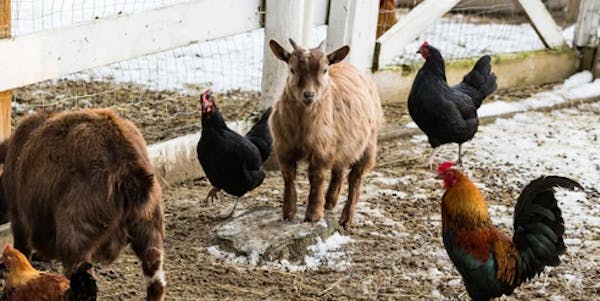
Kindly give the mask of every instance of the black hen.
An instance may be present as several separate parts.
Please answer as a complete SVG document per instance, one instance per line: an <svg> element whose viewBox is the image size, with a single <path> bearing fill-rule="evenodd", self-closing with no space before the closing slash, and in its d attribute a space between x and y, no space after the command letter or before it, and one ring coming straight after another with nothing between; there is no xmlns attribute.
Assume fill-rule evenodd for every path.
<svg viewBox="0 0 600 301"><path fill-rule="evenodd" d="M491 73L490 57L486 55L479 59L472 70L465 76L460 84L451 87L447 83L445 73L445 62L438 49L424 42L418 51L426 61L417 74L412 86L408 101L408 107L410 115L419 128L426 134L433 150L426 164L431 165L436 148L442 144L453 143L459 143L458 163L462 164L461 153L461 143L471 140L476 132L479 124L477 110L485 98L495 91L497 87L495 74Z"/></svg>
<svg viewBox="0 0 600 301"><path fill-rule="evenodd" d="M93 301L97 300L97 294L98 290L96 281L94 277L91 273L93 268L92 264L85 262L81 264L71 276L70 283L70 287L66 293L66 300L89 301Z"/></svg>
<svg viewBox="0 0 600 301"><path fill-rule="evenodd" d="M240 197L260 185L265 177L265 171L261 164L271 155L272 140L267 123L271 110L267 110L245 137L228 128L209 90L202 94L201 106L202 110L202 130L201 137L197 145L197 155L203 169L213 188L209 193L208 198L214 198L217 191L222 190L238 198L229 216L234 212Z"/></svg>

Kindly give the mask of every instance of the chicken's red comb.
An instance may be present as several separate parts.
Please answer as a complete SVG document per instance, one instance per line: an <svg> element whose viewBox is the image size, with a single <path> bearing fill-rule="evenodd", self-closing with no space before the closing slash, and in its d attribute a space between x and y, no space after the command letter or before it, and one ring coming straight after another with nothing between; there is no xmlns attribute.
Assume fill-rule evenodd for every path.
<svg viewBox="0 0 600 301"><path fill-rule="evenodd" d="M420 49L424 47L429 46L429 45L428 41L424 41L419 48Z"/></svg>
<svg viewBox="0 0 600 301"><path fill-rule="evenodd" d="M208 98L209 96L212 92L213 91L209 88L206 89L206 90L201 93L201 100L204 101L208 101Z"/></svg>
<svg viewBox="0 0 600 301"><path fill-rule="evenodd" d="M438 166L438 173L441 174L445 173L448 169L452 168L453 164L454 163L450 161L446 161Z"/></svg>

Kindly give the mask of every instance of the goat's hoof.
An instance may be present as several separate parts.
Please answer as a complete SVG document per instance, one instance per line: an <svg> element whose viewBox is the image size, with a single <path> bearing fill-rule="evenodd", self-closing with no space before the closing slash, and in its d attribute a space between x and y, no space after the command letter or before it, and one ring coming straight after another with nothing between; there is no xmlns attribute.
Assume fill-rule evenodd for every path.
<svg viewBox="0 0 600 301"><path fill-rule="evenodd" d="M305 217L305 222L316 222L320 220L324 215L323 211L319 211L321 212L315 212L309 213L308 211Z"/></svg>
<svg viewBox="0 0 600 301"><path fill-rule="evenodd" d="M345 231L349 232L353 232L351 230L353 222L349 219L345 217L342 217L339 222L339 224L343 227Z"/></svg>
<svg viewBox="0 0 600 301"><path fill-rule="evenodd" d="M282 218L285 221L293 221L294 217L295 218L296 213L295 211L293 212L284 212Z"/></svg>

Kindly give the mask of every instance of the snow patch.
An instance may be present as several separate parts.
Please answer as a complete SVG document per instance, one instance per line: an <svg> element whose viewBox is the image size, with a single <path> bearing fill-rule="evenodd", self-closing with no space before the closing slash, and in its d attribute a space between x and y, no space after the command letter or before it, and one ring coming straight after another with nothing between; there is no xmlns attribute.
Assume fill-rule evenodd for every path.
<svg viewBox="0 0 600 301"><path fill-rule="evenodd" d="M337 232L324 240L317 236L317 242L313 245L306 247L310 255L305 255L302 260L295 262L291 262L285 259L261 262L259 257L260 251L250 252L248 256L240 255L221 250L218 246L211 246L207 248L207 252L213 257L231 264L240 264L289 271L289 272L314 271L324 267L337 271L345 271L353 264L349 256L350 252L341 249L354 240L350 237L342 235Z"/></svg>

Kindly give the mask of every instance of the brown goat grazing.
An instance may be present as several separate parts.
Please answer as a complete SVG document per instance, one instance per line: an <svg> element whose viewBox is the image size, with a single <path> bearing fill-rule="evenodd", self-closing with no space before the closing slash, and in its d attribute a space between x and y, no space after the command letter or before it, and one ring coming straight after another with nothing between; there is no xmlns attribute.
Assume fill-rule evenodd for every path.
<svg viewBox="0 0 600 301"><path fill-rule="evenodd" d="M354 212L360 196L360 188L363 176L374 166L377 148L377 134L383 119L380 101L374 82L349 64L340 63L349 52L349 47L345 46L329 54L324 53L324 41L316 48L308 50L297 46L295 42L290 39L293 49L291 53L287 51L275 41L270 40L270 47L275 56L288 64L289 72L286 85L282 94L273 106L270 122L274 143L274 152L279 162L284 180L283 216L284 220L292 220L296 213L297 195L295 185L297 162L301 160L308 161L308 167L310 190L305 220L315 222L323 217L325 209L330 210L334 208L338 199L346 168L351 167L348 177L349 187L348 198L339 221L347 230L352 224ZM330 184L325 196L324 184L325 177L331 173Z"/></svg>
<svg viewBox="0 0 600 301"><path fill-rule="evenodd" d="M43 259L56 259L62 262L66 275L70 275L80 262L92 262L108 264L115 260L122 248L130 242L133 250L142 262L143 273L147 278L147 300L163 300L165 289L164 273L162 268L164 232L160 185L153 175L144 139L134 124L119 117L114 111L105 109L91 109L62 113L36 113L25 118L16 129L13 135L1 144L0 150L6 149L6 156L0 159L4 163L2 176L5 199L14 239L14 246L28 257L33 250Z"/></svg>

